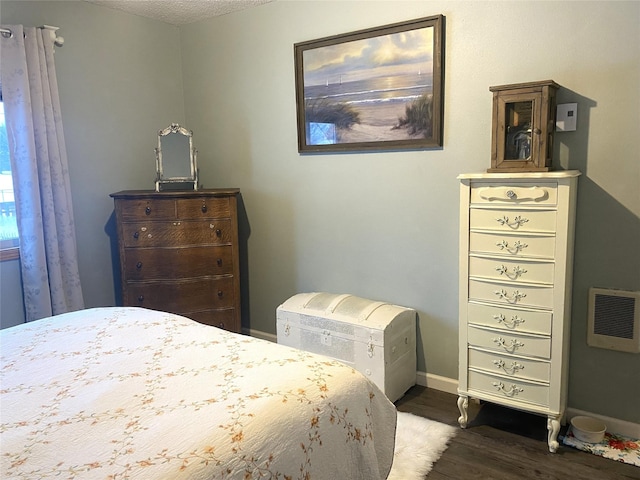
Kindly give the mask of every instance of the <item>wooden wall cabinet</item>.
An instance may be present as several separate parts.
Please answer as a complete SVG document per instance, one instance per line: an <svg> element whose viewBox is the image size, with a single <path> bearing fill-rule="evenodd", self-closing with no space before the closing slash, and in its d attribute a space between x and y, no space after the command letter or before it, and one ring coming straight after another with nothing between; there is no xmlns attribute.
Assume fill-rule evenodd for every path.
<svg viewBox="0 0 640 480"><path fill-rule="evenodd" d="M461 427L466 428L468 399L472 397L547 417L548 447L552 453L558 449L557 437L567 404L570 320L572 290L573 248L577 182L580 173L576 171L505 174L466 174L460 176L460 206L459 371L458 403Z"/></svg>
<svg viewBox="0 0 640 480"><path fill-rule="evenodd" d="M114 199L120 260L123 305L144 307L183 315L197 321L236 332L241 331L237 204L238 189L211 189L195 191L123 191L111 194Z"/></svg>
<svg viewBox="0 0 640 480"><path fill-rule="evenodd" d="M545 81L489 87L493 97L491 167L487 172L540 172L549 171L552 163L553 146L556 118L556 92L559 87L554 81Z"/></svg>

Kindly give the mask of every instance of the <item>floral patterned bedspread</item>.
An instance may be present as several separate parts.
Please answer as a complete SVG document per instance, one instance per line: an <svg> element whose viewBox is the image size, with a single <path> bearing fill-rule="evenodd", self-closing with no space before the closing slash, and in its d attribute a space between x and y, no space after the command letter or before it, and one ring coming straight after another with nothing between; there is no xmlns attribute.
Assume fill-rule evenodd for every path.
<svg viewBox="0 0 640 480"><path fill-rule="evenodd" d="M393 456L396 410L382 392L359 373L336 361L269 342L205 326L176 315L137 308L111 307L85 310L57 316L1 331L0 438L1 478L38 479L50 478L71 479L243 479L368 480L385 479L389 471Z"/></svg>

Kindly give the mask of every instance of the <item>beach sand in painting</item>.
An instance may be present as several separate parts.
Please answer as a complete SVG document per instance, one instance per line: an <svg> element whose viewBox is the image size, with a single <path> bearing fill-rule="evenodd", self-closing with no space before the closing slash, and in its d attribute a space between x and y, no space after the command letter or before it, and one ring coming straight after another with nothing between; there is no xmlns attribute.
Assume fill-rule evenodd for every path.
<svg viewBox="0 0 640 480"><path fill-rule="evenodd" d="M365 106L359 105L357 109L360 115L360 123L354 125L349 129L340 129L338 132L338 141L341 143L349 143L402 140L417 139L424 138L422 134L410 135L407 128L394 128L399 122L399 118L404 117L405 113L406 103L395 102L385 105Z"/></svg>

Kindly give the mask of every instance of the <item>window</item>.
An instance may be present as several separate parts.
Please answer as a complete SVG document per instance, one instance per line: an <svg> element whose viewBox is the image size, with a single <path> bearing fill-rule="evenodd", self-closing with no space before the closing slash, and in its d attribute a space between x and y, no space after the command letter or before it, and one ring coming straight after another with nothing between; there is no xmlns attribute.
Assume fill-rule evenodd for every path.
<svg viewBox="0 0 640 480"><path fill-rule="evenodd" d="M0 92L0 260L5 260L17 258L19 253L18 246L18 235L15 204L11 171L8 142L2 98Z"/></svg>

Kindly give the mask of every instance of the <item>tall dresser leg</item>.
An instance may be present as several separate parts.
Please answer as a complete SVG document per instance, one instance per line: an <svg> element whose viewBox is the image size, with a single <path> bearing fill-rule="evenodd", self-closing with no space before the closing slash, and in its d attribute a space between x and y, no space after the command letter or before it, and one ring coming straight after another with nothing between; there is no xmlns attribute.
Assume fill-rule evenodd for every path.
<svg viewBox="0 0 640 480"><path fill-rule="evenodd" d="M458 397L457 404L461 415L458 419L459 424L462 428L466 428L468 419L468 397L461 395Z"/></svg>
<svg viewBox="0 0 640 480"><path fill-rule="evenodd" d="M557 451L559 444L557 438L560 428L560 417L549 416L547 421L548 437L548 445L550 453L554 453Z"/></svg>

